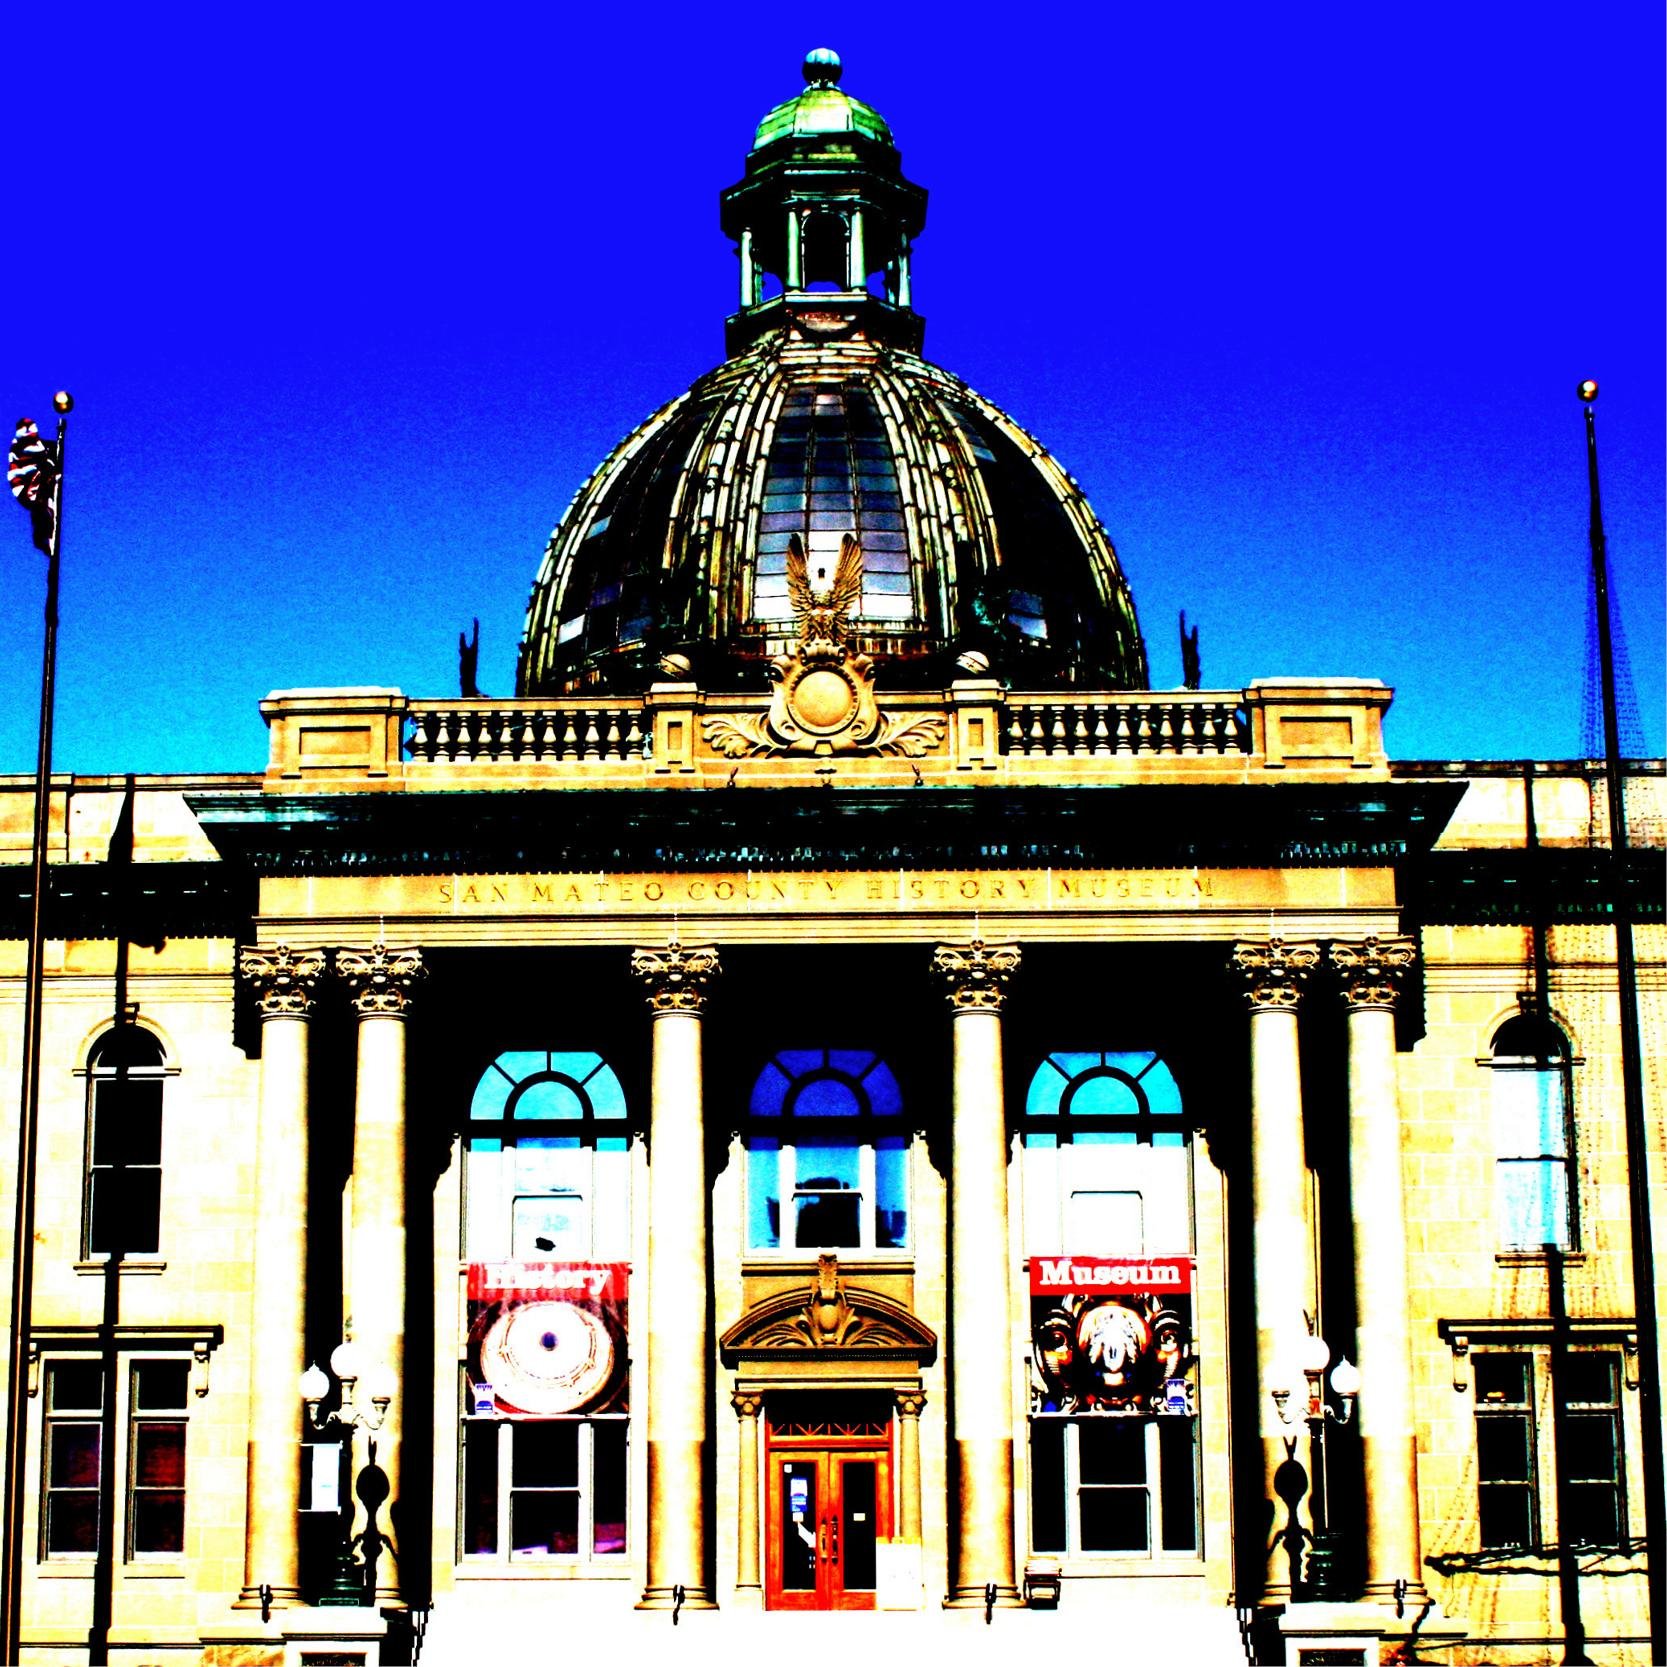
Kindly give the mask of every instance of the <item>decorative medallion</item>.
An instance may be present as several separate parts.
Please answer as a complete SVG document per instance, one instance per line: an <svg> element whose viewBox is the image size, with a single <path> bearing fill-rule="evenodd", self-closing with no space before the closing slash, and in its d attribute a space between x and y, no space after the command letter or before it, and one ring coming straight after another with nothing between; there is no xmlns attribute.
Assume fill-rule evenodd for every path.
<svg viewBox="0 0 1667 1667"><path fill-rule="evenodd" d="M875 698L873 662L866 655L854 652L847 640L850 614L860 601L864 570L858 538L846 533L832 583L823 583L822 569L813 583L802 539L794 534L787 555L787 578L800 641L793 655L776 656L768 671L774 688L768 713L761 717L744 714L711 715L702 720L705 738L716 751L733 758L769 754L829 754L861 751L917 758L941 745L945 732L945 718L935 714L881 714Z"/></svg>

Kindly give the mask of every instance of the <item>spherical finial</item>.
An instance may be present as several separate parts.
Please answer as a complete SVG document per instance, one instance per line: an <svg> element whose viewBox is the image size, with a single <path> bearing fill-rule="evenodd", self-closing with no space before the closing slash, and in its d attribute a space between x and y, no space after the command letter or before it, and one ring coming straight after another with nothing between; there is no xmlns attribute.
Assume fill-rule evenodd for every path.
<svg viewBox="0 0 1667 1667"><path fill-rule="evenodd" d="M1578 396L1582 402L1589 404L1596 400L1598 393L1598 383L1593 379L1585 379L1579 383L1577 390Z"/></svg>
<svg viewBox="0 0 1667 1667"><path fill-rule="evenodd" d="M803 72L806 82L813 86L836 86L842 76L842 66L839 54L830 48L815 48L807 53L803 65Z"/></svg>
<svg viewBox="0 0 1667 1667"><path fill-rule="evenodd" d="M73 410L74 402L72 396L66 391L59 390L53 397L53 403L56 410L61 414L67 414Z"/></svg>

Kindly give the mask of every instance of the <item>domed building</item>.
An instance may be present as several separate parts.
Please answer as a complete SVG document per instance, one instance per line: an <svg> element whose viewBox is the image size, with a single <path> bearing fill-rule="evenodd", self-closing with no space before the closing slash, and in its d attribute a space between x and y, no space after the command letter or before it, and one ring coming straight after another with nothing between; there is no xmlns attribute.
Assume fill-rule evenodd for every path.
<svg viewBox="0 0 1667 1667"><path fill-rule="evenodd" d="M1662 1051L1663 908L1648 849L1611 864L1614 826L1661 845L1661 765L1633 765L1616 824L1594 765L1391 761L1381 682L1336 677L1156 691L1117 552L1066 470L1008 415L924 357L910 274L926 211L882 116L843 91L837 57L815 51L801 92L767 114L719 216L740 260L725 361L627 436L578 490L534 579L514 698L420 698L379 687L274 692L263 773L54 783L40 1046L0 1057L7 1107L39 1101L19 1187L13 1500L0 1585L0 1655L43 1664L107 1658L236 1667L515 1661L560 1648L985 1651L1124 1648L1189 1661L1545 1658L1574 1638L1641 1660L1648 1333L1630 1282L1619 919L1636 923L1652 1049ZM0 1002L23 1005L27 914L15 885L0 944ZM0 782L0 853L30 860L34 783Z"/></svg>

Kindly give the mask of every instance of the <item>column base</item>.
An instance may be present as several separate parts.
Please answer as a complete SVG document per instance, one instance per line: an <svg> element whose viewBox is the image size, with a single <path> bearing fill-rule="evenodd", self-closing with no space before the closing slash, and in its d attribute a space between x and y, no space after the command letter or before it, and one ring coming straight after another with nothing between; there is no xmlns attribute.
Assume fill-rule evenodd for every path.
<svg viewBox="0 0 1667 1667"><path fill-rule="evenodd" d="M684 1595L681 1604L676 1601L676 1586L651 1586L646 1588L635 1606L639 1610L669 1611L678 1608L685 1610L716 1610L718 1606L709 1588L683 1587Z"/></svg>
<svg viewBox="0 0 1667 1667"><path fill-rule="evenodd" d="M1413 1618L1429 1599L1429 1593L1421 1580L1409 1578L1399 1591L1395 1580L1366 1580L1363 1590L1363 1601L1393 1607L1399 1604L1409 1618Z"/></svg>
<svg viewBox="0 0 1667 1667"><path fill-rule="evenodd" d="M292 1608L302 1606L303 1601L299 1586L274 1586L270 1586L269 1607L273 1610ZM245 1586L231 1606L235 1610L259 1610L263 1607L260 1585Z"/></svg>
<svg viewBox="0 0 1667 1667"><path fill-rule="evenodd" d="M986 1584L954 1586L943 1601L942 1607L946 1609L984 1609L988 1601ZM1027 1607L1016 1585L996 1583L994 1608L1006 1609Z"/></svg>

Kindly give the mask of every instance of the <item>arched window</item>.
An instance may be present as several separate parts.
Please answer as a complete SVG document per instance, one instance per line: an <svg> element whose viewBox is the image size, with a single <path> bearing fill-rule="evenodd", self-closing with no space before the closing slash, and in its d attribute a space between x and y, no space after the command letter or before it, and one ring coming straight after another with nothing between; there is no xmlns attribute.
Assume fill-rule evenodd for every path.
<svg viewBox="0 0 1667 1667"><path fill-rule="evenodd" d="M1187 1254L1192 1244L1190 1152L1179 1090L1170 1069L1154 1052L1054 1052L1043 1061L1029 1083L1023 1122L1026 1250L1031 1255L1069 1251L1104 1255Z"/></svg>
<svg viewBox="0 0 1667 1667"><path fill-rule="evenodd" d="M901 1126L902 1096L891 1068L874 1052L824 1049L782 1051L773 1057L754 1082L748 1109L747 1244L750 1249L899 1249L907 1246L907 1131Z"/></svg>
<svg viewBox="0 0 1667 1667"><path fill-rule="evenodd" d="M89 1062L83 1240L85 1255L158 1253L160 1226L163 1085L166 1075L162 1045L152 1033L132 1023L111 1029L95 1043Z"/></svg>
<svg viewBox="0 0 1667 1667"><path fill-rule="evenodd" d="M500 1055L479 1080L472 1100L467 1134L465 1254L470 1261L623 1258L629 1256L629 1144L624 1093L614 1070L595 1052L511 1051Z"/></svg>
<svg viewBox="0 0 1667 1667"><path fill-rule="evenodd" d="M1532 1014L1520 1013L1506 1020L1495 1034L1489 1059L1495 1163L1495 1202L1500 1246L1509 1249L1571 1248L1577 1243L1572 1138L1571 1056L1566 1037L1552 1021Z"/></svg>

